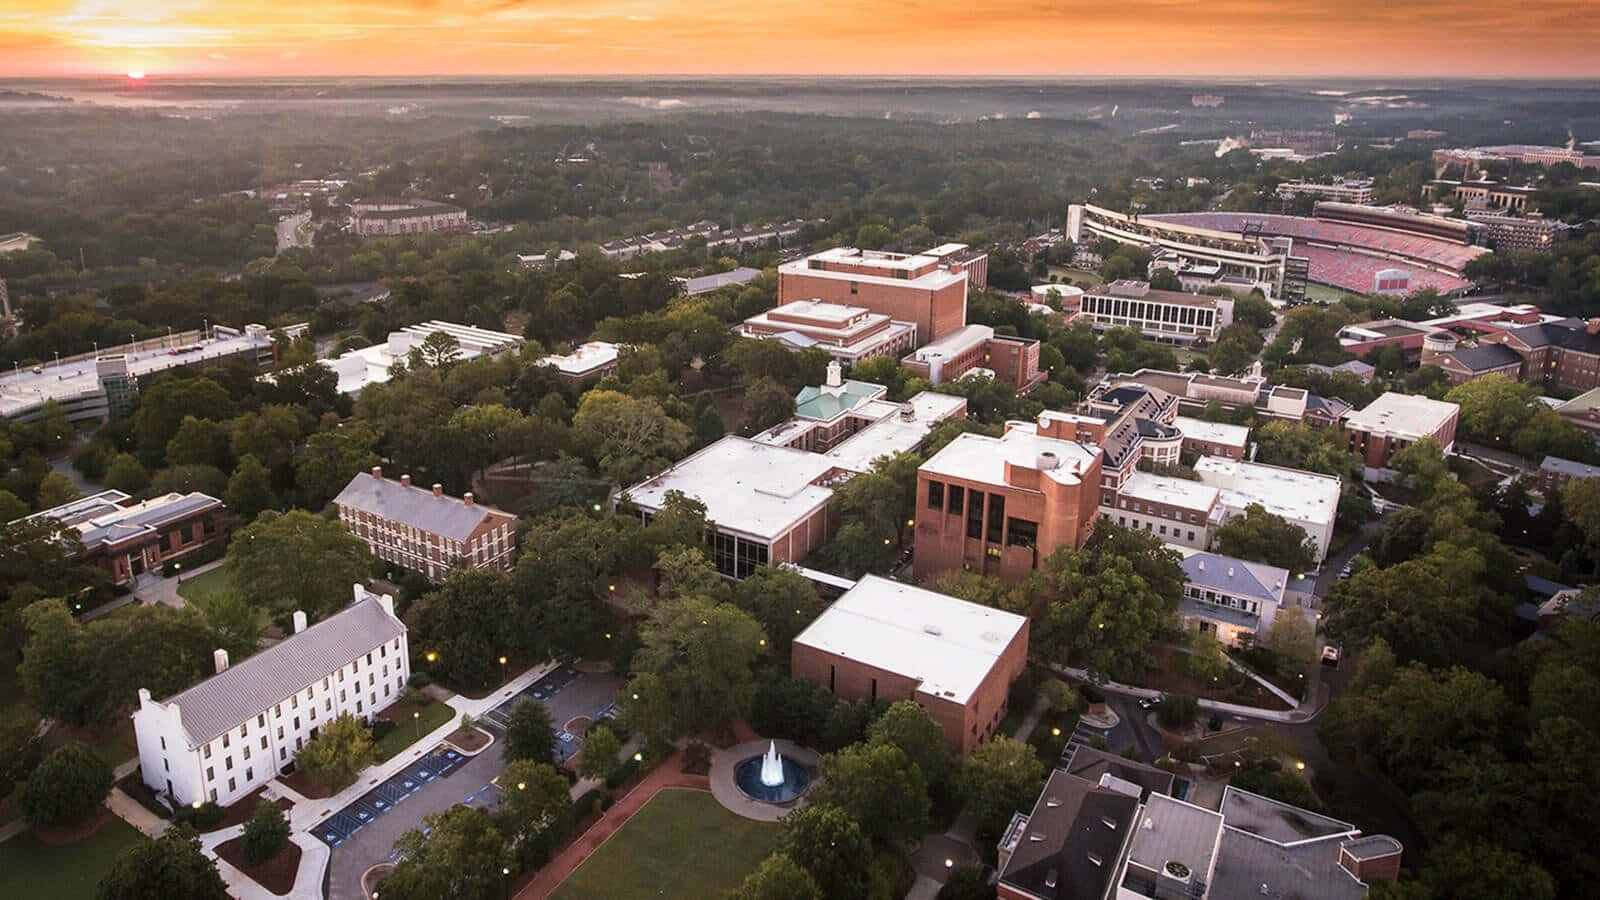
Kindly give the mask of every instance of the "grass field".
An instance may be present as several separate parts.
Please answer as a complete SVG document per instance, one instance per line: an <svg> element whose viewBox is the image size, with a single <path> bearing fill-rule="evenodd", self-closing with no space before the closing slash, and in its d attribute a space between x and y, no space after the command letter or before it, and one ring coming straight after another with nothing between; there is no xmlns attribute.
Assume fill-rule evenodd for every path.
<svg viewBox="0 0 1600 900"><path fill-rule="evenodd" d="M99 880L108 872L117 856L140 838L139 832L118 818L112 817L92 835L71 845L55 847L42 844L29 832L0 844L0 897L31 898L38 900L86 900L94 897Z"/></svg>
<svg viewBox="0 0 1600 900"><path fill-rule="evenodd" d="M192 577L185 577L178 587L176 592L187 601L204 600L216 595L232 592L233 587L224 567L219 567Z"/></svg>
<svg viewBox="0 0 1600 900"><path fill-rule="evenodd" d="M778 834L778 825L747 820L726 810L707 792L683 789L667 789L660 792L580 866L551 895L552 900L585 900L602 897L611 900L644 900L648 898L692 898L719 897L740 884L772 850Z"/></svg>
<svg viewBox="0 0 1600 900"><path fill-rule="evenodd" d="M412 720L409 709L402 715L395 715L396 727L375 744L376 762L385 762L412 745L420 735L425 735L449 721L455 713L451 706L431 699L427 706L414 710L420 714L416 720Z"/></svg>

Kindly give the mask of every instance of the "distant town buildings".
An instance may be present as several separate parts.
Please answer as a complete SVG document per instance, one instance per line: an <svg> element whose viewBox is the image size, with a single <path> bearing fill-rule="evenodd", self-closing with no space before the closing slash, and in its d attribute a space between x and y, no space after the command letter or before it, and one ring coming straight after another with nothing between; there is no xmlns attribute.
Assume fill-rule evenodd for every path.
<svg viewBox="0 0 1600 900"><path fill-rule="evenodd" d="M884 386L843 379L835 362L824 385L804 389L797 397L797 417L750 438L728 435L626 491L626 495L647 519L663 507L674 491L705 503L714 566L725 576L743 579L763 564L797 563L825 543L836 523L829 507L834 488L871 467L878 458L916 449L935 425L948 418L965 418L965 398L923 391L901 405L887 401Z"/></svg>
<svg viewBox="0 0 1600 900"><path fill-rule="evenodd" d="M962 758L990 737L1007 712L1008 690L1027 665L1029 626L1028 618L869 574L844 593L792 641L791 670L795 676L826 687L832 695L850 700L884 704L909 699L925 709L944 732L947 751Z"/></svg>
<svg viewBox="0 0 1600 900"><path fill-rule="evenodd" d="M1208 94L1196 94L1191 96L1191 106L1195 108L1218 108L1224 105L1225 99L1224 95Z"/></svg>
<svg viewBox="0 0 1600 900"><path fill-rule="evenodd" d="M681 279L677 279L687 296L696 296L714 291L725 287L749 284L761 275L761 270L748 267L739 267L726 272L718 273Z"/></svg>
<svg viewBox="0 0 1600 900"><path fill-rule="evenodd" d="M1570 229L1564 222L1535 213L1524 216L1507 215L1483 212L1467 212L1468 220L1481 229L1480 241L1498 252L1530 252L1544 254L1551 252L1555 245L1567 237Z"/></svg>
<svg viewBox="0 0 1600 900"><path fill-rule="evenodd" d="M968 287L986 285L987 254L960 244L945 244L916 255L838 247L779 266L779 306L798 300L814 300L860 307L916 326L919 343L934 342L965 324Z"/></svg>
<svg viewBox="0 0 1600 900"><path fill-rule="evenodd" d="M67 357L25 369L16 366L10 373L0 372L0 415L17 422L36 421L46 402L55 401L73 423L103 421L131 411L140 380L177 367L211 368L239 358L256 365L267 365L276 360L275 333L294 339L306 333L309 327L303 323L274 330L254 323L241 330L219 326L176 333Z"/></svg>
<svg viewBox="0 0 1600 900"><path fill-rule="evenodd" d="M146 573L162 574L166 566L181 563L204 548L224 545L233 522L221 501L203 493L169 493L136 502L127 492L107 490L30 515L28 521L47 519L58 521L66 531L75 535L83 545L81 560L104 570L115 585L135 585Z"/></svg>
<svg viewBox="0 0 1600 900"><path fill-rule="evenodd" d="M1509 213L1521 213L1528 211L1528 203L1535 193L1535 188L1509 185L1486 180L1474 181L1435 180L1423 186L1423 195L1435 201L1461 201L1467 210L1496 210Z"/></svg>
<svg viewBox="0 0 1600 900"><path fill-rule="evenodd" d="M1293 199L1303 196L1356 204L1371 204L1373 199L1373 179L1345 179L1336 177L1329 182L1287 181L1279 184L1274 191L1279 198Z"/></svg>
<svg viewBox="0 0 1600 900"><path fill-rule="evenodd" d="M463 361L485 356L492 356L518 349L525 343L525 339L518 335L439 320L432 320L391 332L383 343L348 351L336 358L316 362L332 369L338 375L338 393L349 395L358 394L367 384L386 383L390 378L390 369L396 362L407 364L413 351L419 350L431 335L443 332L455 341L456 360Z"/></svg>
<svg viewBox="0 0 1600 900"><path fill-rule="evenodd" d="M1319 426L1334 426L1353 406L1337 397L1328 398L1313 394L1301 388L1271 384L1258 374L1236 377L1191 372L1179 373L1148 369L1142 369L1135 372L1109 374L1091 390L1089 401L1098 401L1106 394L1126 384L1159 389L1178 398L1182 409L1197 412L1214 403L1228 410L1252 409L1257 416Z"/></svg>
<svg viewBox="0 0 1600 900"><path fill-rule="evenodd" d="M1487 163L1517 163L1547 167L1562 163L1570 164L1578 168L1600 168L1600 156L1585 153L1574 146L1561 147L1514 144L1469 148L1439 149L1433 151L1432 160L1435 169L1441 172L1450 165L1462 165L1469 174Z"/></svg>
<svg viewBox="0 0 1600 900"><path fill-rule="evenodd" d="M708 250L728 249L736 253L775 242L779 244L797 235L805 227L823 223L823 219L795 219L782 222L724 229L716 222L701 220L690 225L606 242L600 245L601 250L609 259L628 260L648 253L669 251L683 248L691 240L702 237Z"/></svg>
<svg viewBox="0 0 1600 900"><path fill-rule="evenodd" d="M537 363L547 367L554 368L560 377L571 386L577 387L594 382L616 371L621 349L619 345L602 341L591 341L574 348L572 352L564 355L551 354L541 358Z"/></svg>
<svg viewBox="0 0 1600 900"><path fill-rule="evenodd" d="M34 245L42 243L42 239L34 235L24 232L12 232L10 233L0 234L0 255L31 249Z"/></svg>
<svg viewBox="0 0 1600 900"><path fill-rule="evenodd" d="M375 557L438 581L456 564L474 568L510 568L515 556L516 516L478 503L470 491L459 498L447 496L439 483L427 488L412 484L409 474L394 480L384 478L381 468L375 467L368 473L357 474L333 501L338 516L351 533L365 541Z"/></svg>
<svg viewBox="0 0 1600 900"><path fill-rule="evenodd" d="M1361 457L1365 466L1371 469L1387 469L1395 453L1425 438L1434 438L1446 454L1453 450L1459 416L1459 405L1421 396L1386 392L1366 407L1345 417L1341 428L1347 434L1349 450Z"/></svg>
<svg viewBox="0 0 1600 900"><path fill-rule="evenodd" d="M1176 343L1210 342L1233 321L1234 300L1230 297L1175 292L1150 288L1148 281L1118 280L1087 290L1079 299L1080 317L1100 330L1116 327L1131 327L1154 339Z"/></svg>
<svg viewBox="0 0 1600 900"><path fill-rule="evenodd" d="M1388 835L1365 835L1354 825L1229 786L1224 787L1219 812L1206 809L1145 785L1159 783L1159 770L1125 761L1084 768L1079 775L1075 758L1052 772L1030 814L1016 814L998 846L998 897L1002 900L1084 900L1088 898L1191 900L1235 900L1254 896L1357 900L1367 896L1369 882L1396 880L1404 845Z"/></svg>
<svg viewBox="0 0 1600 900"><path fill-rule="evenodd" d="M892 320L889 315L875 312L863 306L824 302L816 300L794 300L746 319L739 330L746 337L781 341L792 349L819 348L830 354L836 361L846 365L877 356L900 356L917 345L917 328L914 323Z"/></svg>
<svg viewBox="0 0 1600 900"><path fill-rule="evenodd" d="M397 699L410 674L406 627L396 615L392 596L370 594L359 584L354 587L355 601L343 610L309 627L305 612L293 613L294 634L231 667L226 650L215 650L216 675L163 701L154 700L148 690L139 688L139 708L132 714L142 777L146 785L178 807L210 802L227 807L278 776L319 728L343 714L368 720Z"/></svg>
<svg viewBox="0 0 1600 900"><path fill-rule="evenodd" d="M1281 148L1290 150L1299 155L1312 155L1331 152L1338 148L1337 136L1334 131L1323 129L1268 128L1251 130L1249 141L1250 146L1264 148Z"/></svg>
<svg viewBox="0 0 1600 900"><path fill-rule="evenodd" d="M467 212L460 207L432 201L391 198L373 198L349 203L352 230L358 235L365 237L393 236L437 232L460 232L468 229Z"/></svg>

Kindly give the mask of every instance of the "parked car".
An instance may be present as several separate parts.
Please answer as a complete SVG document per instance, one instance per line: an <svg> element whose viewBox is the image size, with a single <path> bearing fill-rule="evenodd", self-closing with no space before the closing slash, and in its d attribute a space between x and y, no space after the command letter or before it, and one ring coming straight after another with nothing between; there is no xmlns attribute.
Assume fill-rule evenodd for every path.
<svg viewBox="0 0 1600 900"><path fill-rule="evenodd" d="M1143 698L1139 699L1138 704L1141 709L1146 710L1152 709L1158 705L1160 701L1160 697L1154 697L1150 698Z"/></svg>
<svg viewBox="0 0 1600 900"><path fill-rule="evenodd" d="M1331 668L1337 668L1339 664L1342 654L1341 647L1330 644L1323 647L1321 663Z"/></svg>

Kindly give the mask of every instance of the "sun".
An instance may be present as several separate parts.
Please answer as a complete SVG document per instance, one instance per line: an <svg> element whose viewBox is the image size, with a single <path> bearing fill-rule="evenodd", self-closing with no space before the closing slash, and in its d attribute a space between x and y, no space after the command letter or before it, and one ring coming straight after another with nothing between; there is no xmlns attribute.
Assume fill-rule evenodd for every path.
<svg viewBox="0 0 1600 900"><path fill-rule="evenodd" d="M146 76L144 72L135 70L137 71L130 71L126 74L128 78L135 81L140 81L144 80Z"/></svg>

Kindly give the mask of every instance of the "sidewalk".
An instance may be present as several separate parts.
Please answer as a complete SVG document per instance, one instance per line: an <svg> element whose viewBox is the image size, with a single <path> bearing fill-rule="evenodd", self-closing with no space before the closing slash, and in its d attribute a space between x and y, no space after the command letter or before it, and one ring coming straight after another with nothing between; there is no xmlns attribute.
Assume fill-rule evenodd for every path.
<svg viewBox="0 0 1600 900"><path fill-rule="evenodd" d="M1317 718L1327 705L1329 692L1324 689L1315 691L1313 697L1293 710L1272 710L1199 698L1198 704L1201 709L1249 718L1253 718L1290 724L1306 724ZM1134 697L1155 699L1162 695L1161 691L1136 687L1108 681L1095 684L1098 689ZM1052 663L1049 668L1058 673L1082 681L1089 681L1087 671Z"/></svg>
<svg viewBox="0 0 1600 900"><path fill-rule="evenodd" d="M113 787L104 804L116 815L148 836L154 838L160 837L171 823L153 814L118 788Z"/></svg>
<svg viewBox="0 0 1600 900"><path fill-rule="evenodd" d="M134 591L131 596L148 605L159 603L181 609L187 604L178 593L177 589L181 579L187 577L191 578L210 571L225 564L225 559L219 559L190 569L182 570L178 576L159 579Z"/></svg>

